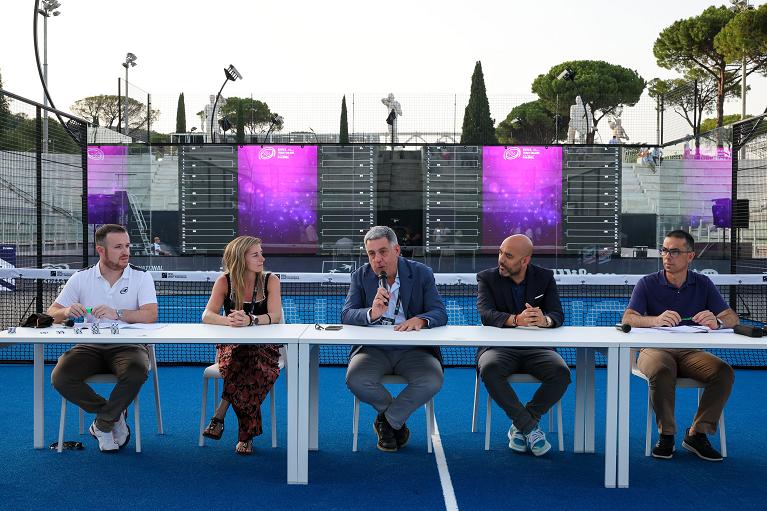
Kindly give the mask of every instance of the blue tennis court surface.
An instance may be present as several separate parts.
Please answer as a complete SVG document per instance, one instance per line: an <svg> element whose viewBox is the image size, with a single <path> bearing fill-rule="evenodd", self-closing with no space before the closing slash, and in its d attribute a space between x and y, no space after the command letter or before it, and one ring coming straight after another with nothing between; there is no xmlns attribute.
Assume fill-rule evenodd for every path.
<svg viewBox="0 0 767 511"><path fill-rule="evenodd" d="M418 410L408 422L412 435L408 446L396 454L376 451L372 408L361 406L359 452L351 453L352 397L344 385L344 368L323 367L320 372L320 450L309 454L309 486L286 485L285 379L277 383L278 449L270 446L268 407L264 406L265 434L254 441L255 456L235 456L236 420L230 410L223 439L197 447L202 366L161 367L159 372L166 435L157 435L151 384L144 387L141 396L143 453L135 454L133 441L117 455L100 454L92 437L77 435L77 409L70 404L65 439L83 441L85 450L60 453L32 448L32 366L3 364L0 368L0 395L4 396L0 422L0 441L4 462L0 466L0 492L3 509L92 509L100 507L143 509L209 509L241 507L264 509L444 509L446 487L440 479L435 455L426 453L424 413ZM641 509L758 508L763 502L763 477L767 470L767 442L759 426L767 417L761 398L765 371L737 370L734 392L726 409L729 458L719 464L704 462L678 447L674 460L660 461L644 457L646 384L632 378L630 489L604 489L604 370L597 370L596 454L573 454L574 384L563 399L565 453L556 452L556 434L548 435L555 448L543 458L514 454L505 446L509 420L495 407L490 452L484 451L484 390L481 399L479 431L471 434L471 408L474 372L471 368L448 368L443 389L436 397L436 417L450 482L458 509ZM54 442L57 432L60 397L47 386L45 441ZM678 392L677 416L680 427L690 422L694 408L694 391ZM535 386L519 386L520 396L529 396Z"/></svg>

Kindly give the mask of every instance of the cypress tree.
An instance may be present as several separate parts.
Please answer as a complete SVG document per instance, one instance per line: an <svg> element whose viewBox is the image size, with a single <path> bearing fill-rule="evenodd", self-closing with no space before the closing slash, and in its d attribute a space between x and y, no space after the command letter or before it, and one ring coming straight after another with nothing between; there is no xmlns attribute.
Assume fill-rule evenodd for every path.
<svg viewBox="0 0 767 511"><path fill-rule="evenodd" d="M186 122L185 105L184 94L183 92L179 95L177 107L176 124L176 133L186 133Z"/></svg>
<svg viewBox="0 0 767 511"><path fill-rule="evenodd" d="M238 97L236 107L236 139L238 143L245 143L245 129L244 100Z"/></svg>
<svg viewBox="0 0 767 511"><path fill-rule="evenodd" d="M342 99L341 112L340 123L339 144L349 144L348 121L345 94Z"/></svg>
<svg viewBox="0 0 767 511"><path fill-rule="evenodd" d="M490 116L489 106L481 64L481 61L477 61L472 75L471 84L471 89L469 101L465 111L462 129L461 144L472 145L485 145L498 143L494 126L494 121Z"/></svg>

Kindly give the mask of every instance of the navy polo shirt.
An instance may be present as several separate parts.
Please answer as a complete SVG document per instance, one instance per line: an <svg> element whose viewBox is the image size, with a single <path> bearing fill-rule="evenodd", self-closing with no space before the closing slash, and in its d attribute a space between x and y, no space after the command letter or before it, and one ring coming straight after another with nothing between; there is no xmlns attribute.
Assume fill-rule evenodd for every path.
<svg viewBox="0 0 767 511"><path fill-rule="evenodd" d="M667 281L664 269L644 277L634 287L628 307L641 315L657 316L668 310L672 310L678 313L682 318L694 316L701 311L708 310L717 315L729 308L713 283L707 276L688 270L687 279L681 287L677 288ZM691 321L684 321L680 324L695 324Z"/></svg>

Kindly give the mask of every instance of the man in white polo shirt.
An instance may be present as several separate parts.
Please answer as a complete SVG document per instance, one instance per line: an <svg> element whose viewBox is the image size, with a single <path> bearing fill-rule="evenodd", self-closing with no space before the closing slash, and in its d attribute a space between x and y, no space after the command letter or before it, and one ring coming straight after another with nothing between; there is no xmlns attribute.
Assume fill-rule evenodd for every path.
<svg viewBox="0 0 767 511"><path fill-rule="evenodd" d="M146 347L142 345L92 344L78 344L61 356L51 375L52 384L67 400L76 404L87 412L97 414L89 429L91 435L98 440L100 451L113 454L130 439L130 430L125 420L127 407L137 395L148 374L149 358ZM153 278L145 270L129 264L130 242L126 229L121 225L105 224L95 232L95 243L99 258L98 263L71 276L55 301L47 311L58 324L72 318L86 317L90 321L110 324L114 322L135 323L153 323L157 321L158 308ZM91 375L109 372L115 374L119 380L107 400L84 382Z"/></svg>

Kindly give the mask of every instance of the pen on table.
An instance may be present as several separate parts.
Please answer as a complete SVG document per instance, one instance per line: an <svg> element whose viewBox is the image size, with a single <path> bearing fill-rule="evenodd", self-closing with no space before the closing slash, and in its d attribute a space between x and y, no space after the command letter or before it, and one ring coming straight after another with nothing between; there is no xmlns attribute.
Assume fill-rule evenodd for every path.
<svg viewBox="0 0 767 511"><path fill-rule="evenodd" d="M694 318L692 317L682 317L681 320L684 321L690 321Z"/></svg>

